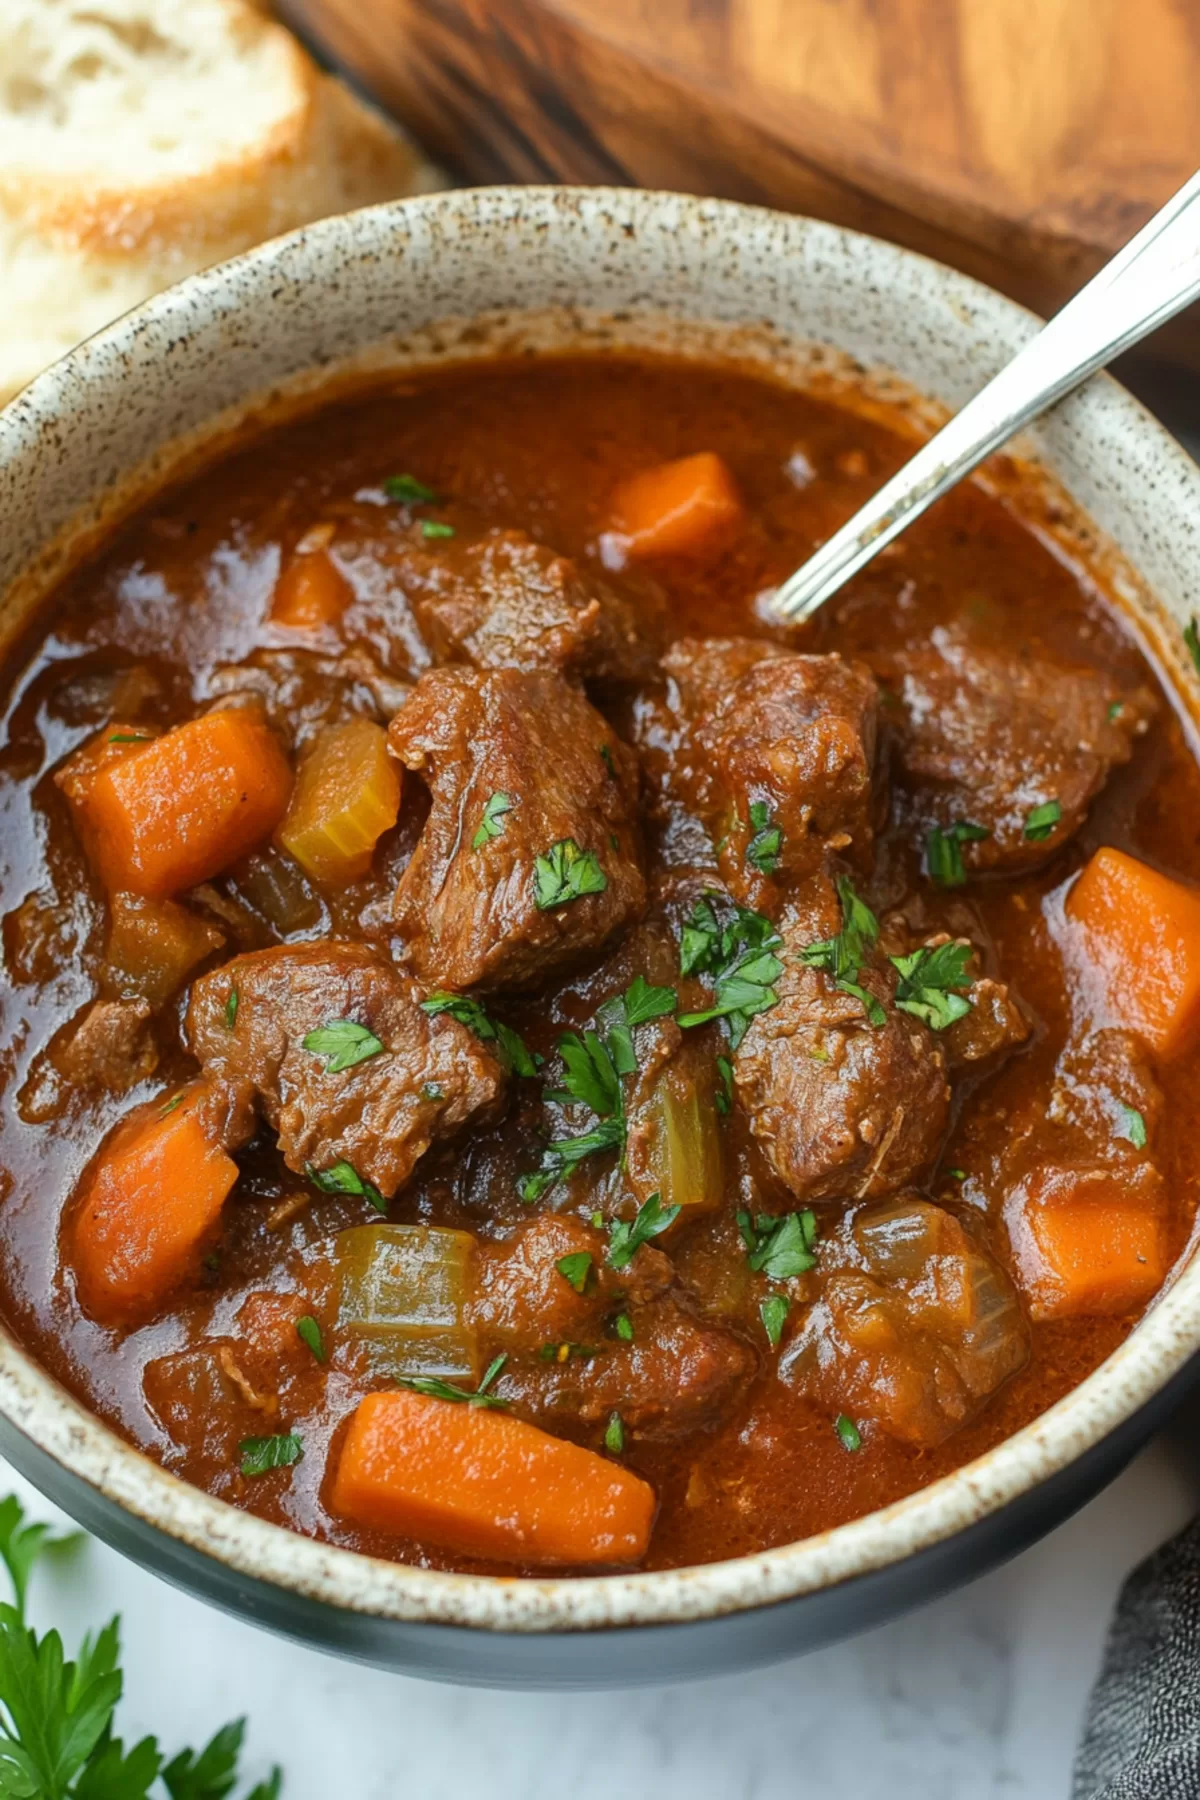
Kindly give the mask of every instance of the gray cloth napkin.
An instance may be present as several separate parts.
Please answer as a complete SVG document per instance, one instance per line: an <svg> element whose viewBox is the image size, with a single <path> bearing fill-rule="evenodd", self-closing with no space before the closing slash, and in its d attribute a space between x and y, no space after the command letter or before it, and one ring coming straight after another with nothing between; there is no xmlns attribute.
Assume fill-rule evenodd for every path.
<svg viewBox="0 0 1200 1800"><path fill-rule="evenodd" d="M1091 1696L1072 1786L1072 1800L1200 1800L1200 1521L1196 1521L1139 1566L1124 1584L1111 1628L1101 1671Z"/></svg>

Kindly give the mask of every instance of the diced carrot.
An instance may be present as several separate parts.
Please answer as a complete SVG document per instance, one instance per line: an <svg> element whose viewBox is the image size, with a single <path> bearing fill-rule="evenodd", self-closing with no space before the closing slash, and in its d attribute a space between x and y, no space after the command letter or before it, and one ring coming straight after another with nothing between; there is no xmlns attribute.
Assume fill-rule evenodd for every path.
<svg viewBox="0 0 1200 1800"><path fill-rule="evenodd" d="M88 1176L70 1236L80 1301L90 1315L106 1325L145 1317L197 1269L203 1247L215 1229L223 1204L238 1177L238 1166L207 1134L197 1108L198 1089L193 1088L175 1105L156 1101L138 1109L113 1135Z"/></svg>
<svg viewBox="0 0 1200 1800"><path fill-rule="evenodd" d="M717 548L744 519L743 503L730 471L719 455L703 452L644 470L621 485L612 496L613 528L624 539L627 552L636 557L695 554Z"/></svg>
<svg viewBox="0 0 1200 1800"><path fill-rule="evenodd" d="M350 585L324 549L319 549L294 556L281 573L273 593L270 611L271 622L290 628L313 629L338 621L353 596Z"/></svg>
<svg viewBox="0 0 1200 1800"><path fill-rule="evenodd" d="M502 1412L428 1397L402 1389L369 1394L357 1406L342 1450L332 1493L333 1510L371 1528L440 1545L464 1555L536 1565L629 1564L645 1555L656 1506L654 1491L637 1476L603 1457Z"/></svg>
<svg viewBox="0 0 1200 1800"><path fill-rule="evenodd" d="M1039 1320L1082 1315L1125 1314L1147 1303L1159 1289L1167 1273L1165 1230L1161 1212L1129 1188L1128 1183L1115 1172L1098 1166L1089 1168L1044 1168L1023 1184L1007 1214L1018 1279L1029 1300L1032 1318Z"/></svg>
<svg viewBox="0 0 1200 1800"><path fill-rule="evenodd" d="M290 767L278 741L260 714L248 707L212 711L149 740L126 741L137 729L113 725L62 768L56 779L72 805L89 857L109 889L165 898L217 874L271 834L286 810L292 783Z"/></svg>
<svg viewBox="0 0 1200 1800"><path fill-rule="evenodd" d="M386 732L375 722L361 718L321 731L299 768L291 803L278 834L280 842L311 878L331 886L343 886L367 874L378 839L397 822L402 790L401 766L388 753Z"/></svg>
<svg viewBox="0 0 1200 1800"><path fill-rule="evenodd" d="M192 968L226 941L222 930L172 900L153 900L137 894L115 893L110 900L110 924L106 953L107 975L123 994L138 996L160 1005L178 989Z"/></svg>
<svg viewBox="0 0 1200 1800"><path fill-rule="evenodd" d="M1193 1045L1200 1031L1200 892L1113 848L1101 848L1093 856L1067 898L1066 915L1078 927L1083 963L1089 980L1095 981L1105 1006L1117 1021L1142 1035L1161 1058L1172 1058Z"/></svg>

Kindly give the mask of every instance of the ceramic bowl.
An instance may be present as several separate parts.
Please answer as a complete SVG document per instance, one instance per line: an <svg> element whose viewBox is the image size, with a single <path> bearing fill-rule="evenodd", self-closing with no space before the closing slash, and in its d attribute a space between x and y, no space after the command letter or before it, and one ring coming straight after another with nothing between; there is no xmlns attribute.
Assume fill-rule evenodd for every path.
<svg viewBox="0 0 1200 1800"><path fill-rule="evenodd" d="M0 647L8 642L49 585L166 474L208 454L244 419L300 406L333 374L353 380L373 369L520 349L641 344L765 363L784 378L816 384L857 372L864 392L933 415L962 404L1037 327L1031 316L979 284L891 245L791 215L665 194L579 189L498 188L455 192L326 220L188 280L119 320L45 373L0 415ZM664 1680L740 1668L830 1640L939 1592L1020 1549L1093 1494L1139 1446L1178 1396L1200 1337L1200 1267L1187 1265L1119 1351L1039 1420L956 1474L861 1520L770 1552L702 1567L581 1579L508 1580L418 1570L323 1546L241 1512L182 1483L129 1446L46 1376L13 1338L0 1333L0 1447L16 1466L85 1526L162 1575L240 1615L331 1649L421 1675L495 1684L581 1686ZM1055 492L1061 529L1089 542L1148 651L1166 671L1186 713L1196 698L1180 638L1200 560L1200 471L1155 421L1112 381L1100 376L1060 406L1024 442Z"/></svg>

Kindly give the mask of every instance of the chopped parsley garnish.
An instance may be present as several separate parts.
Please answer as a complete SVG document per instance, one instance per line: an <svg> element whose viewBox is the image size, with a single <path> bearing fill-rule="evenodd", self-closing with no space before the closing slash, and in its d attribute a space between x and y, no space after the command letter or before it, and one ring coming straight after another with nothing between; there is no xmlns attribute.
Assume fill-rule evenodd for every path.
<svg viewBox="0 0 1200 1800"><path fill-rule="evenodd" d="M968 878L962 854L962 844L986 840L991 834L988 828L966 821L960 821L943 828L935 825L928 834L926 846L926 865L929 876L936 883L944 887L963 886Z"/></svg>
<svg viewBox="0 0 1200 1800"><path fill-rule="evenodd" d="M733 1093L733 1069L731 1061L727 1056L719 1055L716 1060L719 1085L714 1097L714 1103L718 1112L723 1115L728 1115L732 1111Z"/></svg>
<svg viewBox="0 0 1200 1800"><path fill-rule="evenodd" d="M309 1349L318 1362L324 1363L327 1359L320 1327L318 1321L312 1315L305 1315L296 1320L296 1330L299 1337Z"/></svg>
<svg viewBox="0 0 1200 1800"><path fill-rule="evenodd" d="M443 1088L437 1082L430 1082L423 1085L420 1096L424 1102L435 1102L441 1100L445 1097Z"/></svg>
<svg viewBox="0 0 1200 1800"><path fill-rule="evenodd" d="M121 744L141 743L153 741L148 734L132 733L113 733L108 736L108 744Z"/></svg>
<svg viewBox="0 0 1200 1800"><path fill-rule="evenodd" d="M421 534L424 539L452 539L455 535L455 528L451 525L442 522L424 519L421 523Z"/></svg>
<svg viewBox="0 0 1200 1800"><path fill-rule="evenodd" d="M920 1019L934 1031L944 1030L971 1010L971 1000L956 990L972 986L969 967L973 954L971 944L951 940L935 947L923 946L909 955L890 958L900 975L895 998L896 1008Z"/></svg>
<svg viewBox="0 0 1200 1800"><path fill-rule="evenodd" d="M472 840L472 848L478 849L501 834L504 828L503 821L505 817L513 808L513 801L507 793L498 791L491 794L485 806L481 823Z"/></svg>
<svg viewBox="0 0 1200 1800"><path fill-rule="evenodd" d="M559 1259L556 1264L557 1270L575 1291L582 1295L586 1288L593 1261L591 1252L577 1252Z"/></svg>
<svg viewBox="0 0 1200 1800"><path fill-rule="evenodd" d="M302 1040L302 1048L326 1060L327 1072L334 1074L343 1072L384 1052L385 1046L369 1028L352 1020L337 1019L308 1033Z"/></svg>
<svg viewBox="0 0 1200 1800"><path fill-rule="evenodd" d="M475 1390L468 1390L439 1377L410 1376L398 1378L398 1385L425 1396L453 1402L464 1403L476 1407L498 1409L506 1407L509 1402L489 1391L508 1359L506 1353L501 1353L492 1360Z"/></svg>
<svg viewBox="0 0 1200 1800"><path fill-rule="evenodd" d="M619 1074L611 1048L593 1029L582 1033L565 1033L559 1041L559 1051L565 1070L563 1089L553 1091L550 1097L584 1104L601 1119L619 1116L624 1108Z"/></svg>
<svg viewBox="0 0 1200 1800"><path fill-rule="evenodd" d="M1124 711L1124 703L1118 700L1110 703L1107 710L1107 718L1109 722L1115 722L1121 717ZM1200 660L1197 664L1198 673L1200 671ZM1196 654L1200 656L1200 646Z"/></svg>
<svg viewBox="0 0 1200 1800"><path fill-rule="evenodd" d="M738 1228L747 1249L747 1261L752 1271L763 1273L773 1280L786 1280L808 1272L817 1265L813 1251L818 1234L816 1216L809 1210L776 1216L763 1214L754 1219L746 1209L740 1209L736 1215Z"/></svg>
<svg viewBox="0 0 1200 1800"><path fill-rule="evenodd" d="M624 1119L604 1119L593 1129L575 1138L553 1141L545 1146L538 1170L518 1179L517 1190L520 1198L527 1204L533 1204L547 1193L561 1177L569 1173L581 1162L592 1155L623 1147L625 1137Z"/></svg>
<svg viewBox="0 0 1200 1800"><path fill-rule="evenodd" d="M598 1022L606 1028L608 1048L618 1073L624 1075L635 1073L637 1065L632 1036L633 1028L674 1012L678 1004L678 994L674 987L651 985L639 974L623 994L605 1003L597 1014Z"/></svg>
<svg viewBox="0 0 1200 1800"><path fill-rule="evenodd" d="M605 743L599 746L599 753L604 762L610 776L616 780L616 768L612 750L609 744Z"/></svg>
<svg viewBox="0 0 1200 1800"><path fill-rule="evenodd" d="M619 1455L623 1453L625 1446L625 1432L623 1422L618 1411L613 1411L609 1417L604 1436L604 1447L610 1454Z"/></svg>
<svg viewBox="0 0 1200 1800"><path fill-rule="evenodd" d="M551 910L588 895L604 891L608 885L608 879L594 852L582 850L574 838L569 837L558 841L536 858L534 873L534 900L538 910Z"/></svg>
<svg viewBox="0 0 1200 1800"><path fill-rule="evenodd" d="M790 1303L786 1296L773 1292L763 1300L760 1306L760 1315L769 1342L772 1348L778 1348L781 1341L783 1329L790 1310Z"/></svg>
<svg viewBox="0 0 1200 1800"><path fill-rule="evenodd" d="M963 1168L952 1168L947 1171L949 1178L957 1182L964 1182L967 1178L967 1173Z"/></svg>
<svg viewBox="0 0 1200 1800"><path fill-rule="evenodd" d="M663 1207L660 1194L654 1193L641 1207L633 1221L612 1221L609 1228L610 1238L607 1260L611 1269L625 1268L641 1246L670 1227L682 1210L679 1204Z"/></svg>
<svg viewBox="0 0 1200 1800"><path fill-rule="evenodd" d="M427 504L436 504L439 497L435 491L409 474L402 474L386 478L383 483L383 489L388 498L395 502L406 505Z"/></svg>
<svg viewBox="0 0 1200 1800"><path fill-rule="evenodd" d="M859 1000L871 1024L877 1028L886 1022L886 1015L880 1001L860 984L861 967L879 938L879 923L873 912L857 895L849 878L838 877L837 888L843 919L842 929L835 937L815 943L802 950L800 960L806 966L821 969L832 978L837 989Z"/></svg>
<svg viewBox="0 0 1200 1800"><path fill-rule="evenodd" d="M298 1434L293 1432L261 1437L252 1437L242 1440L239 1445L242 1475L249 1477L258 1476L275 1469L294 1465L303 1454L302 1440Z"/></svg>
<svg viewBox="0 0 1200 1800"><path fill-rule="evenodd" d="M186 1097L186 1088L177 1093L165 1102L160 1108L157 1116L159 1120L164 1119L174 1112L184 1101Z"/></svg>
<svg viewBox="0 0 1200 1800"><path fill-rule="evenodd" d="M623 1312L616 1315L612 1323L613 1330L617 1338L624 1342L634 1342L634 1330L632 1322L628 1314Z"/></svg>
<svg viewBox="0 0 1200 1800"><path fill-rule="evenodd" d="M224 1010L224 1021L226 1029L232 1032L235 1028L239 1004L239 993L236 986L230 986Z"/></svg>
<svg viewBox="0 0 1200 1800"><path fill-rule="evenodd" d="M1194 614L1189 623L1183 630L1183 638L1196 672L1200 676L1200 619Z"/></svg>
<svg viewBox="0 0 1200 1800"><path fill-rule="evenodd" d="M1024 834L1026 840L1033 842L1043 841L1049 837L1062 817L1062 808L1058 799L1052 799L1031 810L1025 821Z"/></svg>
<svg viewBox="0 0 1200 1800"><path fill-rule="evenodd" d="M363 1197L378 1213L387 1214L387 1203L377 1187L359 1175L348 1161L340 1160L327 1170L318 1172L311 1164L307 1166L308 1179L321 1191Z"/></svg>
<svg viewBox="0 0 1200 1800"><path fill-rule="evenodd" d="M1131 1143L1137 1149L1145 1149L1147 1142L1147 1131L1144 1117L1140 1111L1128 1105L1121 1105L1121 1125L1117 1135Z"/></svg>
<svg viewBox="0 0 1200 1800"><path fill-rule="evenodd" d="M783 943L770 920L753 911L734 905L727 923L722 924L713 901L720 897L709 893L698 900L680 936L680 973L710 976L714 989L714 1005L701 1011L680 1015L677 1022L684 1030L717 1019L726 1019L731 1049L737 1049L752 1017L776 1005L779 997L773 984L783 972L783 965L776 953Z"/></svg>
<svg viewBox="0 0 1200 1800"><path fill-rule="evenodd" d="M764 876L776 873L781 856L783 844L783 833L781 828L773 822L770 808L766 802L752 802L749 808L750 823L754 833L745 851L745 862Z"/></svg>
<svg viewBox="0 0 1200 1800"><path fill-rule="evenodd" d="M854 1421L844 1414L840 1414L834 1422L834 1428L844 1448L850 1452L856 1452L861 1449L862 1443L861 1433Z"/></svg>
<svg viewBox="0 0 1200 1800"><path fill-rule="evenodd" d="M533 1078L537 1072L536 1062L518 1033L506 1024L492 1019L478 1000L469 996L436 991L420 1004L423 1011L433 1016L446 1013L473 1032L482 1041L494 1045L499 1059L506 1070L520 1077Z"/></svg>

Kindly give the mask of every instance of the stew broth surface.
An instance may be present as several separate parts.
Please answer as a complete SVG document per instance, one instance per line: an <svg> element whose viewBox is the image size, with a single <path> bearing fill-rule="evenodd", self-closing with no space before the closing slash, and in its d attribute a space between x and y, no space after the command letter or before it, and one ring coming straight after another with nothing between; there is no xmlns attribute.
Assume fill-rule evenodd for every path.
<svg viewBox="0 0 1200 1800"><path fill-rule="evenodd" d="M82 1311L60 1230L65 1208L106 1134L133 1107L196 1073L180 1036L187 989L157 1012L155 1070L123 1094L70 1089L46 1074L49 1049L102 990L106 903L52 772L115 717L166 728L209 705L213 672L266 646L295 647L311 639L264 623L282 563L317 522L335 525L330 555L359 596L387 585L387 543L411 516L381 493L384 478L408 470L448 502L428 515L452 519L460 502L485 525L516 526L637 598L647 571L664 591L670 635L773 637L797 650L872 659L965 618L979 642L1102 669L1122 686L1158 683L1088 572L1058 554L1000 498L969 482L941 502L801 631L773 632L757 599L810 554L910 453L908 439L850 411L741 371L611 356L474 366L392 385L256 439L147 507L61 589L9 666L0 781L0 894L7 979L0 1003L0 1296L7 1321L42 1364L119 1432L170 1469L236 1505L325 1540L429 1567L509 1568L357 1527L330 1509L327 1461L361 1392L380 1383L342 1351L326 1256L333 1233L377 1218L357 1197L319 1194L283 1223L267 1219L304 1188L264 1130L238 1158L242 1172L207 1268L146 1323L113 1330ZM797 1206L735 1110L722 1124L727 1190L723 1206L659 1239L707 1316L719 1316L754 1350L758 1373L715 1425L673 1437L628 1433L621 1460L654 1485L661 1501L646 1567L703 1562L779 1545L859 1516L952 1471L1033 1419L1094 1369L1128 1333L1136 1315L1062 1318L1031 1324L1029 1358L974 1418L931 1449L901 1441L863 1418L861 1449L846 1450L830 1408L781 1380L758 1319L759 1289L728 1307L721 1274L745 1259L732 1216L752 1190L758 1211L777 1216ZM1114 845L1186 881L1200 882L1200 775L1177 714L1163 701L1128 762L1113 769L1077 834L1040 869L942 891L927 880L901 781L860 892L880 916L919 893L927 929L964 927L1026 1008L1033 1034L996 1072L956 1080L951 1121L933 1167L908 1185L967 1218L1002 1266L1012 1266L1009 1238L987 1180L1016 1116L1042 1104L1085 997L1060 952L1061 893L1099 845ZM430 1149L389 1207L390 1220L453 1226L498 1243L530 1220L515 1183L535 1158L541 1121L536 1083L522 1084L503 1117ZM745 499L745 525L719 554L606 571L599 555L615 488L637 471L703 450L719 454ZM304 1454L291 1468L247 1478L230 1448L256 1421L242 1394L184 1354L215 1339L241 1341L250 1296L298 1295L320 1322L330 1362L301 1364L287 1379L285 1410L259 1414L261 1431L298 1433ZM363 910L390 893L419 837L427 804L419 780L406 775L400 823L379 848L371 876L338 893L310 887L293 938L361 937ZM484 998L551 1061L562 1029L589 1023L621 939L526 992ZM1200 1071L1200 1052L1191 1049L1154 1071L1165 1095L1164 1122L1153 1151L1170 1196L1170 1253L1183 1249L1197 1208L1197 1170L1183 1123ZM602 1157L537 1203L582 1217L620 1204L620 1177ZM228 936L202 969L279 939L261 917L231 925L211 910L238 898L236 870L193 903ZM699 828L647 816L650 872L694 861ZM641 699L626 686L590 684L591 695L620 736L632 735ZM389 673L413 680L431 660L414 625L409 664ZM599 1450L602 1427L550 1426ZM813 1202L823 1236L837 1222L838 1202ZM789 1333L805 1304L794 1291Z"/></svg>

